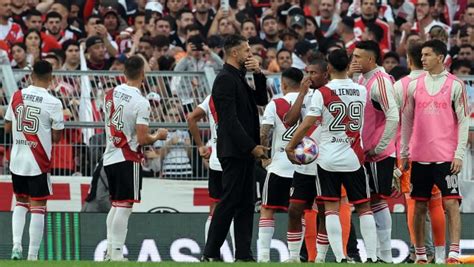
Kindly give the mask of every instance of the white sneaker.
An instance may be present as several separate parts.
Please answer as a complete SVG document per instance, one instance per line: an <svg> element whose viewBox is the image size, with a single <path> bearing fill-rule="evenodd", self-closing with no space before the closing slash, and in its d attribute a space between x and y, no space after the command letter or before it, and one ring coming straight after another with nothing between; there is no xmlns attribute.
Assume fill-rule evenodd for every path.
<svg viewBox="0 0 474 267"><path fill-rule="evenodd" d="M106 253L104 256L104 261L108 262L111 261L111 256L110 255Z"/></svg>
<svg viewBox="0 0 474 267"><path fill-rule="evenodd" d="M128 258L123 257L121 258L117 258L115 259L111 258L110 261L113 262L127 262L129 261Z"/></svg>
<svg viewBox="0 0 474 267"><path fill-rule="evenodd" d="M13 247L11 257L12 260L21 260L22 258L22 248L20 247Z"/></svg>
<svg viewBox="0 0 474 267"><path fill-rule="evenodd" d="M289 259L284 262L287 263L298 263L302 262L300 260L300 258L289 258Z"/></svg>
<svg viewBox="0 0 474 267"><path fill-rule="evenodd" d="M38 256L36 255L28 255L27 260L30 261L37 261L38 260Z"/></svg>

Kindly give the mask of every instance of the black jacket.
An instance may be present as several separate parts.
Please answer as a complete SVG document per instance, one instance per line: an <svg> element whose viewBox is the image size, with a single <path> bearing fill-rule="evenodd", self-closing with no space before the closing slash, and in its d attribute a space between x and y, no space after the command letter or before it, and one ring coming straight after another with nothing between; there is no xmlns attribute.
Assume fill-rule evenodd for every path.
<svg viewBox="0 0 474 267"><path fill-rule="evenodd" d="M237 158L247 158L252 156L251 152L256 145L260 144L259 130L259 117L257 105L266 105L268 101L266 86L266 77L262 74L254 74L255 91L247 83L245 76L245 71L239 70L228 64L224 64L223 70L217 75L212 90L212 95L216 110L218 119L217 128L217 154L218 158L232 157Z"/></svg>

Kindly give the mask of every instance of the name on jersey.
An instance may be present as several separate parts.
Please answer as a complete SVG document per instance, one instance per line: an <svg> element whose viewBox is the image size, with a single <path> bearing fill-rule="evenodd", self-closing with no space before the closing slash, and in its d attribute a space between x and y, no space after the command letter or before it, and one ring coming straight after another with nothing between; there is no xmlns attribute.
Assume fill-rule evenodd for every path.
<svg viewBox="0 0 474 267"><path fill-rule="evenodd" d="M355 142L355 138L353 137L345 137L343 138L339 137L335 137L333 136L331 140L331 143L344 143L353 144Z"/></svg>
<svg viewBox="0 0 474 267"><path fill-rule="evenodd" d="M22 99L25 101L26 100L37 103L42 103L43 101L43 97L35 95L27 94L22 94Z"/></svg>
<svg viewBox="0 0 474 267"><path fill-rule="evenodd" d="M335 96L345 95L350 96L360 96L360 91L357 89L341 88L337 88L339 89L331 89L332 95Z"/></svg>
<svg viewBox="0 0 474 267"><path fill-rule="evenodd" d="M32 148L36 148L38 144L37 142L24 140L18 139L16 140L15 141L15 145L24 145L28 146Z"/></svg>
<svg viewBox="0 0 474 267"><path fill-rule="evenodd" d="M118 98L123 101L127 102L131 102L130 101L132 97L132 96L129 95L122 92L116 91L114 91L114 98Z"/></svg>

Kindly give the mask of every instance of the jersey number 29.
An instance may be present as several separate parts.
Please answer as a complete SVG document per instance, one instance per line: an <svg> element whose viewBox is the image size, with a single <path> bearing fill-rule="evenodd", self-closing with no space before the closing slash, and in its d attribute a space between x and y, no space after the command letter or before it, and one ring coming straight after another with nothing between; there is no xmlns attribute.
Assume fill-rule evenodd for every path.
<svg viewBox="0 0 474 267"><path fill-rule="evenodd" d="M330 131L345 131L349 130L352 131L356 131L360 130L361 126L361 120L363 113L363 103L358 101L354 102L350 102L347 106L344 102L333 102L328 105L328 109L334 117L333 121L330 123L329 128Z"/></svg>

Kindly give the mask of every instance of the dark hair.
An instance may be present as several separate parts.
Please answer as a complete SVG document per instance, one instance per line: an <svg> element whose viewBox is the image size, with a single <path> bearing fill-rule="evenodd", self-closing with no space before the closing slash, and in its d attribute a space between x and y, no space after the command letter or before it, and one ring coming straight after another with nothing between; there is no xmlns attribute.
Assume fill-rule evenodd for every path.
<svg viewBox="0 0 474 267"><path fill-rule="evenodd" d="M26 52L27 49L26 48L25 44L20 42L18 42L14 43L11 47L12 50L13 48L13 47L17 46L21 48Z"/></svg>
<svg viewBox="0 0 474 267"><path fill-rule="evenodd" d="M65 52L69 47L70 46L75 46L79 47L79 43L76 41L72 39L69 39L65 41L62 44L62 48Z"/></svg>
<svg viewBox="0 0 474 267"><path fill-rule="evenodd" d="M176 15L176 19L179 20L181 19L183 14L185 13L189 13L193 14L191 10L187 8L182 8L182 9L178 11Z"/></svg>
<svg viewBox="0 0 474 267"><path fill-rule="evenodd" d="M419 69L422 69L421 53L422 49L422 43L420 42L413 42L409 44L407 48L407 55L413 65Z"/></svg>
<svg viewBox="0 0 474 267"><path fill-rule="evenodd" d="M142 16L146 16L145 13L146 12L141 11L137 11L134 15L134 17L133 15L134 21L137 17Z"/></svg>
<svg viewBox="0 0 474 267"><path fill-rule="evenodd" d="M266 20L268 20L272 19L276 21L277 21L276 17L275 17L272 15L268 15L264 17L263 16L262 22L262 26Z"/></svg>
<svg viewBox="0 0 474 267"><path fill-rule="evenodd" d="M361 41L356 44L356 48L371 52L374 56L377 64L379 64L380 60L380 54L381 56L380 48L377 42L373 41Z"/></svg>
<svg viewBox="0 0 474 267"><path fill-rule="evenodd" d="M152 46L153 46L153 42L151 37L146 35L144 36L143 36L139 39L139 43L144 42L148 43Z"/></svg>
<svg viewBox="0 0 474 267"><path fill-rule="evenodd" d="M35 29L29 29L25 35L24 34L23 42L25 45L26 48L26 40L29 35L33 33L36 33L39 37L40 40L39 47L41 49L43 42L41 35L41 32L39 30ZM41 56L41 51L40 54Z"/></svg>
<svg viewBox="0 0 474 267"><path fill-rule="evenodd" d="M86 24L88 24L91 19L98 19L98 21L96 23L102 24L103 23L102 21L102 17L96 14L92 14L94 15L89 16L86 21Z"/></svg>
<svg viewBox="0 0 474 267"><path fill-rule="evenodd" d="M298 86L302 79L303 79L304 75L302 71L296 68L292 67L290 67L282 72L281 77L291 81L293 87L294 86Z"/></svg>
<svg viewBox="0 0 474 267"><path fill-rule="evenodd" d="M397 81L402 78L410 74L409 70L405 67L401 66L396 66L392 68L392 70L388 73Z"/></svg>
<svg viewBox="0 0 474 267"><path fill-rule="evenodd" d="M474 47L470 44L463 44L460 46L460 50L462 48L469 48L474 49Z"/></svg>
<svg viewBox="0 0 474 267"><path fill-rule="evenodd" d="M451 72L452 72L461 68L461 67L465 67L470 69L471 71L472 69L470 61L466 60L454 60L451 65Z"/></svg>
<svg viewBox="0 0 474 267"><path fill-rule="evenodd" d="M48 13L47 14L45 20L46 21L48 21L48 19L53 18L59 18L57 19L62 20L62 17L58 12L52 11Z"/></svg>
<svg viewBox="0 0 474 267"><path fill-rule="evenodd" d="M36 9L31 9L27 12L26 18L28 21L31 17L35 16L39 16L42 17L42 13Z"/></svg>
<svg viewBox="0 0 474 267"><path fill-rule="evenodd" d="M248 23L252 23L255 27L256 28L257 28L257 24L256 23L253 19L249 18L245 18L242 22L241 27L242 28L244 24L250 22Z"/></svg>
<svg viewBox="0 0 474 267"><path fill-rule="evenodd" d="M447 55L448 51L447 52L447 47L445 43L439 40L435 39L434 40L430 40L423 43L422 48L431 48L436 55L443 55L444 59Z"/></svg>
<svg viewBox="0 0 474 267"><path fill-rule="evenodd" d="M291 57L291 51L285 48L281 48L277 53L276 55L277 59L279 55L280 54L284 52L288 52L290 55Z"/></svg>
<svg viewBox="0 0 474 267"><path fill-rule="evenodd" d="M195 24L189 24L191 25L187 25L185 28L185 32L187 33L191 31L198 31L200 30L198 26Z"/></svg>
<svg viewBox="0 0 474 267"><path fill-rule="evenodd" d="M383 39L384 33L384 31L381 26L378 25L374 23L370 23L367 28L369 32L371 32L374 36L376 40L374 41L379 42Z"/></svg>
<svg viewBox="0 0 474 267"><path fill-rule="evenodd" d="M224 41L224 49L226 53L230 52L230 48L231 49L240 45L244 42L245 42L249 41L244 37L240 35L236 34L232 34L227 36Z"/></svg>
<svg viewBox="0 0 474 267"><path fill-rule="evenodd" d="M400 58L398 54L399 53L397 53L393 51L391 51L387 52L383 57L383 61L384 60L388 58L394 58L399 64L400 62Z"/></svg>
<svg viewBox="0 0 474 267"><path fill-rule="evenodd" d="M124 73L127 78L132 80L140 78L140 76L144 68L144 62L142 58L138 56L132 56L126 60L125 63L125 69Z"/></svg>
<svg viewBox="0 0 474 267"><path fill-rule="evenodd" d="M329 63L336 71L341 72L345 71L350 63L350 59L345 49L338 49L329 53L328 58Z"/></svg>
<svg viewBox="0 0 474 267"><path fill-rule="evenodd" d="M467 5L466 10L469 8L474 8L474 3L469 3L471 4Z"/></svg>
<svg viewBox="0 0 474 267"><path fill-rule="evenodd" d="M53 55L58 58L60 64L64 64L63 63L65 60L65 51L61 48L55 48L50 50L47 55Z"/></svg>
<svg viewBox="0 0 474 267"><path fill-rule="evenodd" d="M163 56L161 56L158 60L159 70L173 70L173 67L175 63L175 58L171 56L165 55Z"/></svg>
<svg viewBox="0 0 474 267"><path fill-rule="evenodd" d="M314 65L319 67L322 71L327 72L328 66L328 62L325 60L320 58L316 58L311 60L310 61L308 65Z"/></svg>
<svg viewBox="0 0 474 267"><path fill-rule="evenodd" d="M33 73L38 79L43 80L49 79L51 74L52 74L53 68L52 70L52 65L48 62L44 60L38 60L33 66Z"/></svg>
<svg viewBox="0 0 474 267"><path fill-rule="evenodd" d="M168 38L165 36L161 35L157 35L153 40L153 46L156 47L162 47L169 46L170 44L169 38Z"/></svg>

